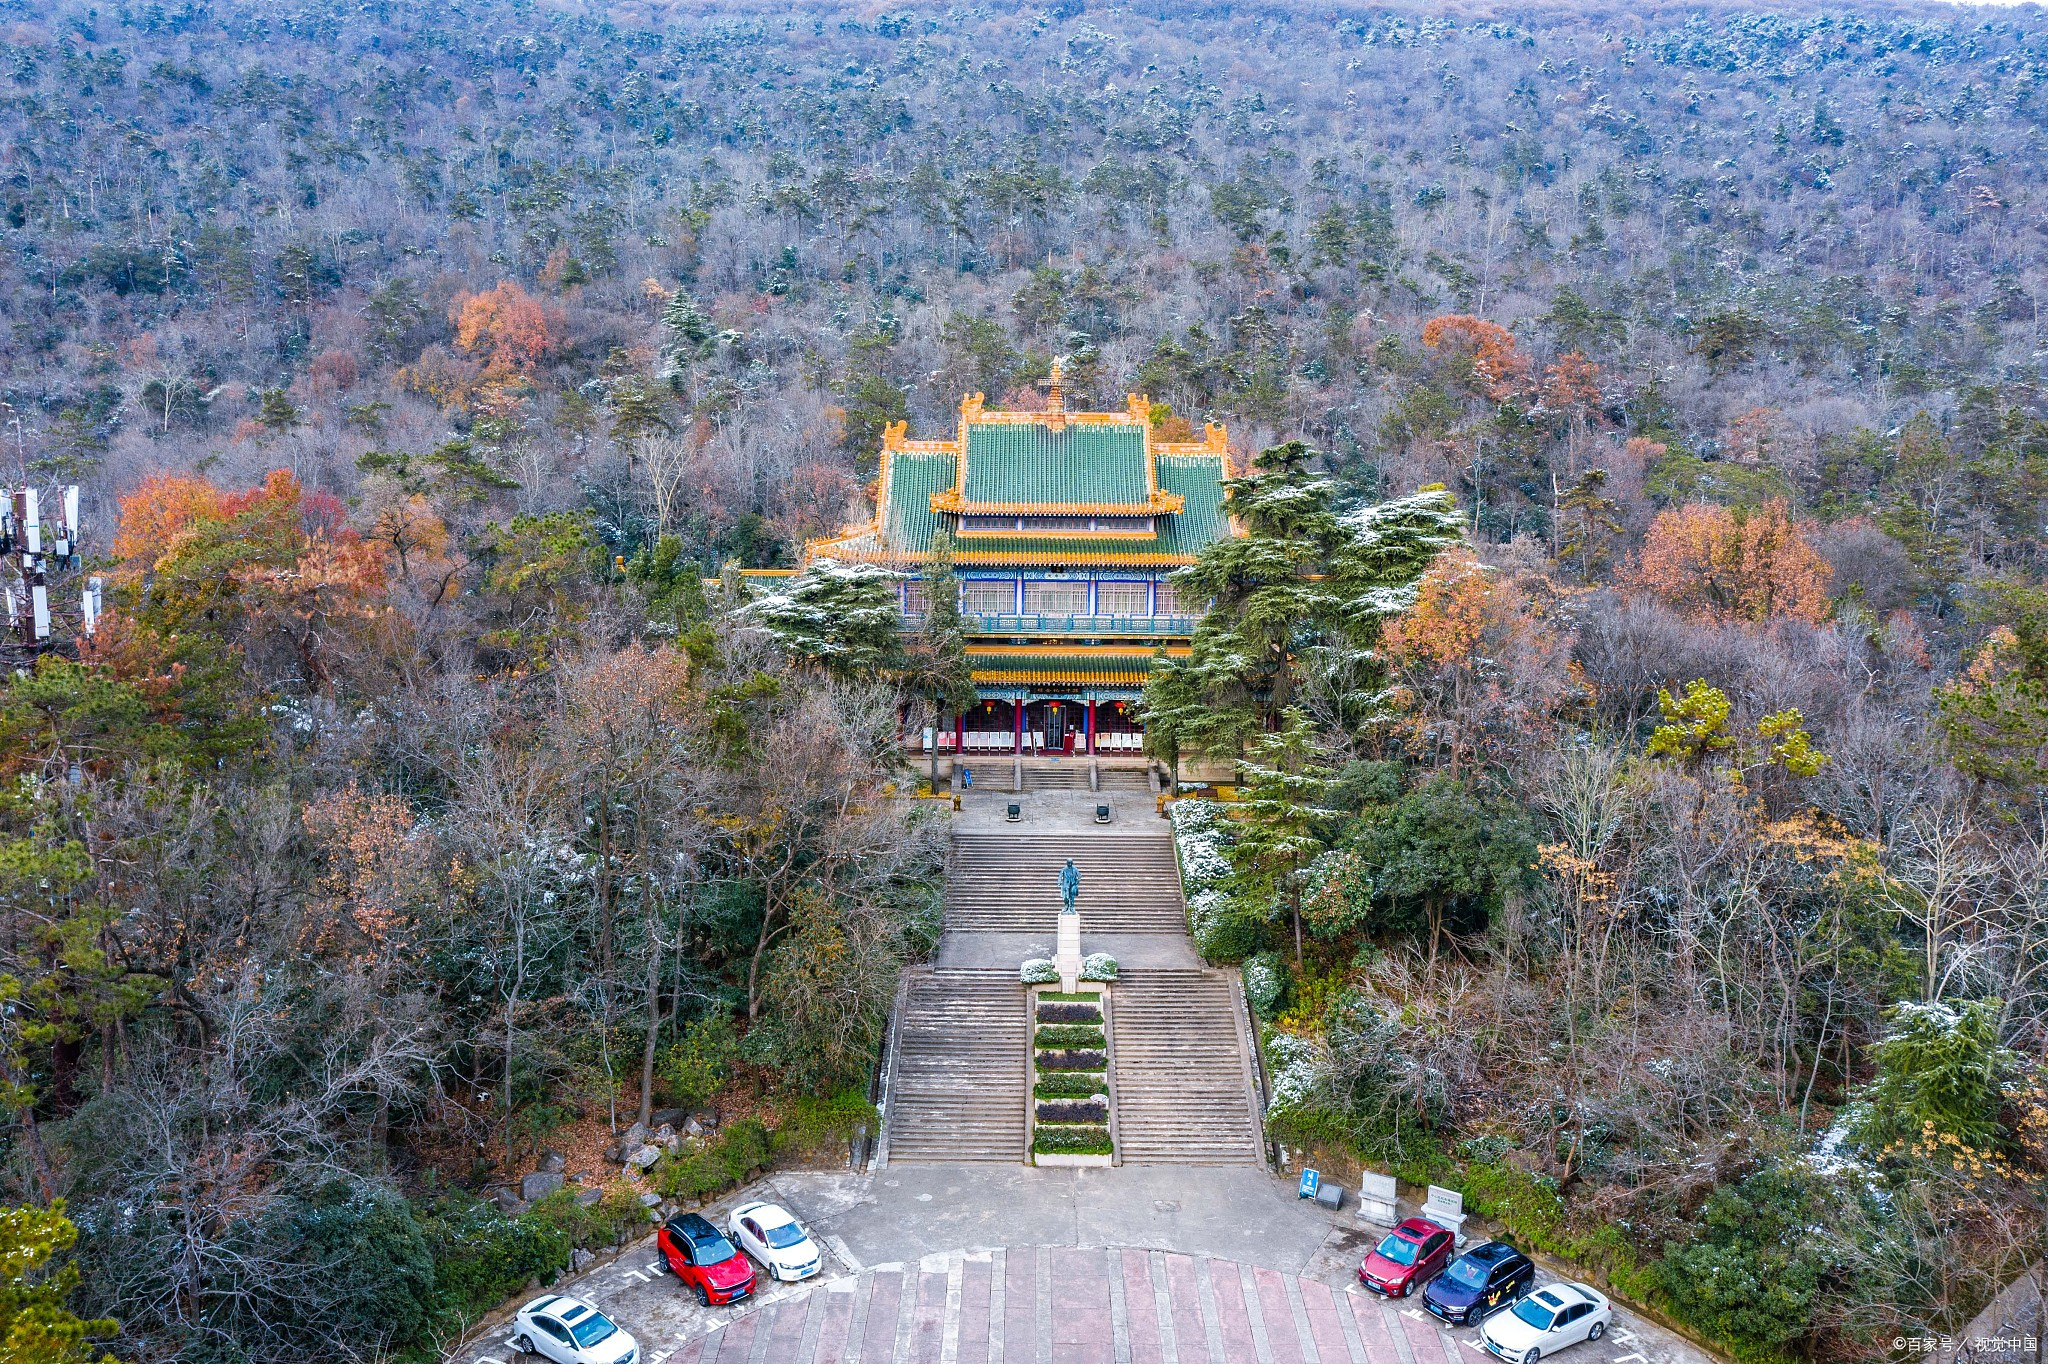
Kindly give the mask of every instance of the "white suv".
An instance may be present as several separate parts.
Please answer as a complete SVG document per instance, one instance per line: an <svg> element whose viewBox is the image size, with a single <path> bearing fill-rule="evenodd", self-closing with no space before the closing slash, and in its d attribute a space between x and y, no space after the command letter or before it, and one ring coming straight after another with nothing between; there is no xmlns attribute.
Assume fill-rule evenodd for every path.
<svg viewBox="0 0 2048 1364"><path fill-rule="evenodd" d="M549 1294L533 1300L520 1308L513 1321L512 1340L517 1347L561 1364L637 1364L639 1353L635 1337L611 1321L591 1303L571 1296Z"/></svg>

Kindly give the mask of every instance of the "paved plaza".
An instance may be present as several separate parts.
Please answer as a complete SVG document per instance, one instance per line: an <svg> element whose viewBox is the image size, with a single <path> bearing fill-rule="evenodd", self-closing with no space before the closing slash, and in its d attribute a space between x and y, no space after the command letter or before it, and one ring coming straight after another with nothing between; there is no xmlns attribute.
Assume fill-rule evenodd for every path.
<svg viewBox="0 0 2048 1364"><path fill-rule="evenodd" d="M1294 1199L1290 1185L1258 1169L1129 1167L1103 1170L1045 1170L991 1165L891 1167L873 1176L802 1172L775 1176L723 1201L709 1216L754 1197L782 1202L804 1219L828 1249L826 1270L803 1285L774 1285L738 1308L707 1308L658 1266L650 1238L609 1264L556 1286L594 1301L637 1336L649 1364L1480 1364L1476 1331L1443 1327L1410 1303L1389 1303L1357 1288L1354 1269L1376 1229L1359 1223L1351 1205L1337 1213ZM1706 1356L1682 1340L1619 1310L1614 1331L1563 1356L1574 1364L1706 1364ZM448 1356L461 1364L523 1364L499 1330Z"/></svg>

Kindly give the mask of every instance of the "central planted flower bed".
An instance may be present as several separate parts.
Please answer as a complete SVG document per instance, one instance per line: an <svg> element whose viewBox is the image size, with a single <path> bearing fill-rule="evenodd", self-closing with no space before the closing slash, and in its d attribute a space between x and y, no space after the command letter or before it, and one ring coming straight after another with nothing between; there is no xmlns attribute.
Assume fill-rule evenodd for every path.
<svg viewBox="0 0 2048 1364"><path fill-rule="evenodd" d="M1110 1096L1107 1075L1107 1037L1102 995L1091 991L1072 995L1043 990L1034 998L1033 1082L1033 1160L1038 1165L1109 1165L1115 1150L1110 1128Z"/></svg>

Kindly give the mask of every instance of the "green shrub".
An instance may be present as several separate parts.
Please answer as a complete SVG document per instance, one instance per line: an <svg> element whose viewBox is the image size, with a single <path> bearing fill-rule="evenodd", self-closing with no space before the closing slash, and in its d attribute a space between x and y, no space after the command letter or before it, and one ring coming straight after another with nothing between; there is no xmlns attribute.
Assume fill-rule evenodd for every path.
<svg viewBox="0 0 2048 1364"><path fill-rule="evenodd" d="M1734 1347L1739 1358L1779 1357L1811 1329L1817 1296L1831 1265L1821 1237L1809 1230L1825 1217L1812 1176L1786 1167L1770 1166L1733 1186L1720 1187L1707 1199L1698 1222L1698 1235L1687 1243L1668 1245L1658 1278L1676 1315Z"/></svg>
<svg viewBox="0 0 2048 1364"><path fill-rule="evenodd" d="M663 1089L672 1104L686 1108L697 1107L715 1095L726 1080L738 1048L730 1018L721 1010L714 1009L713 1013L688 1025L679 1041L664 1049L658 1059L658 1074Z"/></svg>
<svg viewBox="0 0 2048 1364"><path fill-rule="evenodd" d="M1266 944L1268 925L1259 914L1245 910L1234 901L1228 901L1200 914L1191 913L1191 925L1196 949L1205 959L1214 962L1239 961L1256 953Z"/></svg>
<svg viewBox="0 0 2048 1364"><path fill-rule="evenodd" d="M655 1188L666 1196L700 1198L718 1193L745 1181L753 1172L766 1166L772 1158L774 1143L769 1130L756 1119L743 1119L728 1126L710 1144L688 1156L669 1160L656 1167Z"/></svg>
<svg viewBox="0 0 2048 1364"><path fill-rule="evenodd" d="M1657 1262L1644 1265L1622 1229L1608 1222L1582 1234L1569 1228L1567 1205L1554 1180L1529 1171L1506 1160L1507 1143L1493 1136L1468 1141L1459 1148L1468 1163L1461 1172L1433 1174L1435 1181L1452 1183L1465 1194L1468 1211L1500 1224L1512 1239L1587 1267L1604 1270L1614 1288L1642 1302L1654 1304L1664 1301Z"/></svg>
<svg viewBox="0 0 2048 1364"><path fill-rule="evenodd" d="M1034 1132L1033 1151L1042 1154L1112 1154L1113 1148L1108 1127L1096 1125L1061 1125L1038 1125Z"/></svg>
<svg viewBox="0 0 2048 1364"><path fill-rule="evenodd" d="M1100 1007L1092 1003L1049 1002L1041 1000L1037 1007L1036 1014L1038 1023L1087 1023L1102 1024L1103 1016Z"/></svg>
<svg viewBox="0 0 2048 1364"><path fill-rule="evenodd" d="M1512 1238L1561 1254L1565 1204L1554 1180L1535 1174L1504 1160L1493 1162L1481 1160L1468 1165L1461 1182L1468 1210L1504 1226Z"/></svg>
<svg viewBox="0 0 2048 1364"><path fill-rule="evenodd" d="M578 1203L576 1189L564 1188L537 1200L524 1216L565 1235L573 1247L587 1248L617 1245L645 1223L645 1211L634 1194L622 1184L606 1189L603 1199L588 1208Z"/></svg>
<svg viewBox="0 0 2048 1364"><path fill-rule="evenodd" d="M1102 1025L1064 1024L1038 1026L1034 1036L1034 1045L1040 1048L1102 1048L1106 1043Z"/></svg>
<svg viewBox="0 0 2048 1364"><path fill-rule="evenodd" d="M1438 1135L1412 1125L1398 1133L1362 1124L1358 1117L1326 1104L1312 1101L1273 1110L1267 1117L1268 1135L1290 1148L1316 1148L1347 1153L1365 1165L1391 1173L1408 1184L1444 1183L1459 1169Z"/></svg>
<svg viewBox="0 0 2048 1364"><path fill-rule="evenodd" d="M1034 1097L1044 1099L1087 1096L1108 1093L1105 1071L1089 1072L1064 1072L1042 1075L1034 1083Z"/></svg>
<svg viewBox="0 0 2048 1364"><path fill-rule="evenodd" d="M1056 1051L1042 1051L1036 1054L1036 1066L1039 1071L1102 1071L1106 1066L1106 1056L1102 1050L1060 1050Z"/></svg>
<svg viewBox="0 0 2048 1364"><path fill-rule="evenodd" d="M873 1132L879 1127L879 1112L859 1089L846 1089L831 1095L805 1095L797 1097L782 1112L780 1125L775 1131L774 1146L777 1151L812 1150L831 1142L850 1142L858 1128Z"/></svg>
<svg viewBox="0 0 2048 1364"><path fill-rule="evenodd" d="M1246 960L1241 968L1247 1001L1255 1014L1262 1022L1270 1022L1277 1016L1286 994L1290 977L1288 969L1275 951L1258 952Z"/></svg>
<svg viewBox="0 0 2048 1364"><path fill-rule="evenodd" d="M437 1308L445 1323L465 1323L494 1308L533 1279L548 1283L569 1265L573 1244L568 1233L545 1218L506 1216L493 1206L465 1196L451 1195L435 1203L420 1223L434 1260Z"/></svg>
<svg viewBox="0 0 2048 1364"><path fill-rule="evenodd" d="M1051 991L1041 993L1036 997L1040 1003L1073 1003L1077 1002L1093 1004L1099 1006L1102 999L1101 993L1086 991L1069 993Z"/></svg>
<svg viewBox="0 0 2048 1364"><path fill-rule="evenodd" d="M371 1187L349 1188L336 1182L307 1196L278 1198L258 1216L228 1229L228 1246L258 1264L289 1265L297 1272L224 1279L215 1286L240 1290L217 1309L211 1324L232 1328L239 1337L255 1338L255 1317L272 1323L270 1338L293 1340L309 1355L321 1354L320 1343L337 1338L377 1338L403 1344L427 1337L438 1309L433 1244L418 1220L417 1210L394 1192Z"/></svg>

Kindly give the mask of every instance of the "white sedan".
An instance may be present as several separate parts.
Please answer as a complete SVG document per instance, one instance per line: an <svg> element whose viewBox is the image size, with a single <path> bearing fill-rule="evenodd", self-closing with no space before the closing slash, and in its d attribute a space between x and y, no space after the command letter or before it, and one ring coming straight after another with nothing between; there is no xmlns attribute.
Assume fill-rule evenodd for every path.
<svg viewBox="0 0 2048 1364"><path fill-rule="evenodd" d="M780 1206L763 1202L743 1204L730 1215L728 1229L730 1237L753 1257L765 1266L773 1277L782 1281L797 1281L818 1274L821 1264L819 1248L794 1216Z"/></svg>
<svg viewBox="0 0 2048 1364"><path fill-rule="evenodd" d="M535 1353L559 1364L637 1364L639 1354L635 1338L608 1318L591 1303L571 1296L549 1294L532 1300L519 1309L512 1326L512 1341L519 1350Z"/></svg>
<svg viewBox="0 0 2048 1364"><path fill-rule="evenodd" d="M1580 1283L1559 1283L1538 1289L1518 1299L1509 1311L1496 1313L1480 1327L1485 1349L1511 1364L1535 1364L1540 1359L1579 1342L1601 1338L1612 1321L1612 1306L1600 1292Z"/></svg>

